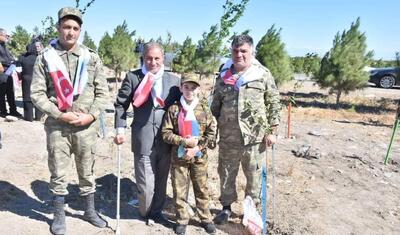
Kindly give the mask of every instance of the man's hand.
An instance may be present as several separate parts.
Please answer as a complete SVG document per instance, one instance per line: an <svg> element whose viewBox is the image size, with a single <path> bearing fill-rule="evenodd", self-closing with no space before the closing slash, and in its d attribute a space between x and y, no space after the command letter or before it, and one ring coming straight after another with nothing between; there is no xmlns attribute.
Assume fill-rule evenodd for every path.
<svg viewBox="0 0 400 235"><path fill-rule="evenodd" d="M198 145L198 137L189 137L185 139L185 143L187 148L192 148Z"/></svg>
<svg viewBox="0 0 400 235"><path fill-rule="evenodd" d="M265 144L269 147L276 143L277 141L276 136L272 134L269 134L264 137Z"/></svg>
<svg viewBox="0 0 400 235"><path fill-rule="evenodd" d="M197 152L199 151L199 147L197 146L196 146L192 148L186 148L186 151L185 160L189 160L193 158L195 155L196 157Z"/></svg>
<svg viewBox="0 0 400 235"><path fill-rule="evenodd" d="M123 144L125 141L125 135L121 134L117 134L114 138L114 143L116 143L118 145Z"/></svg>
<svg viewBox="0 0 400 235"><path fill-rule="evenodd" d="M65 112L67 113L62 113L59 117L58 119L64 122L70 123L70 122L75 120L78 119L78 115L74 114L76 113L70 112Z"/></svg>
<svg viewBox="0 0 400 235"><path fill-rule="evenodd" d="M74 113L78 118L69 122L69 124L70 124L77 126L84 126L88 125L94 121L94 117L90 114L77 112L74 112Z"/></svg>

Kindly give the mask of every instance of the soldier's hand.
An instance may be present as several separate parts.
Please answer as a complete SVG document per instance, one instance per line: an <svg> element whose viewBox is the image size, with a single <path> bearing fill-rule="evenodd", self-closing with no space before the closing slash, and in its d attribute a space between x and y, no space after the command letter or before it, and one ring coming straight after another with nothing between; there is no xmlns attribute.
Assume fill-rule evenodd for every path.
<svg viewBox="0 0 400 235"><path fill-rule="evenodd" d="M186 138L185 141L186 147L191 148L192 148L198 145L198 138L196 137L188 137L190 138Z"/></svg>
<svg viewBox="0 0 400 235"><path fill-rule="evenodd" d="M196 157L197 152L199 151L199 147L197 146L196 146L192 148L186 148L186 151L185 160L189 160L193 158L195 155Z"/></svg>
<svg viewBox="0 0 400 235"><path fill-rule="evenodd" d="M62 113L59 117L58 119L64 122L70 123L70 122L75 120L78 119L78 115L74 114L76 113L70 112L65 112L67 113Z"/></svg>
<svg viewBox="0 0 400 235"><path fill-rule="evenodd" d="M277 142L277 139L275 135L269 134L265 136L264 139L265 143L268 147L271 146Z"/></svg>
<svg viewBox="0 0 400 235"><path fill-rule="evenodd" d="M118 145L123 144L125 141L125 135L121 134L117 134L114 138L114 142Z"/></svg>
<svg viewBox="0 0 400 235"><path fill-rule="evenodd" d="M84 113L74 112L74 114L76 114L78 118L74 120L68 123L76 126L85 126L93 122L94 121L94 117L90 114Z"/></svg>

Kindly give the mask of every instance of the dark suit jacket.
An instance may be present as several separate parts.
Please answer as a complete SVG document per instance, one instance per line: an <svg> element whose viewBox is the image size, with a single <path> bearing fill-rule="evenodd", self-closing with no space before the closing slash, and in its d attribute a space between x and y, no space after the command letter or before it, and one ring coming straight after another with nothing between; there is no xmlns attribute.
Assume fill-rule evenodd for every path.
<svg viewBox="0 0 400 235"><path fill-rule="evenodd" d="M179 90L180 83L180 79L176 76L165 71L162 78L163 80L163 98L165 102L165 108L154 108L151 96L149 98L140 108L133 107L134 113L133 121L131 125L132 129L132 150L135 154L148 155L150 154L153 147L157 149L157 150L169 152L169 146L162 141L161 133L161 127L164 114L173 103L179 100L181 94ZM127 125L126 120L126 111L131 104L133 95L140 82L144 76L140 69L129 72L126 76L119 91L115 104L115 128L123 127L124 129Z"/></svg>

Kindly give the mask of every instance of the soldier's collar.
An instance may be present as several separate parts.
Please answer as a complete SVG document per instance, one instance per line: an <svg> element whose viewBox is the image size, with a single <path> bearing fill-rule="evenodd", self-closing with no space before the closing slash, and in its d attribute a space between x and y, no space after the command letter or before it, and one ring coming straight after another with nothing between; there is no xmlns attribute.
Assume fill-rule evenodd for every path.
<svg viewBox="0 0 400 235"><path fill-rule="evenodd" d="M54 41L49 44L54 47L59 55L63 55L64 54L69 52L67 51L63 48L62 47L59 42L58 40ZM79 56L82 54L82 50L80 44L76 44L78 45L70 52L73 54Z"/></svg>

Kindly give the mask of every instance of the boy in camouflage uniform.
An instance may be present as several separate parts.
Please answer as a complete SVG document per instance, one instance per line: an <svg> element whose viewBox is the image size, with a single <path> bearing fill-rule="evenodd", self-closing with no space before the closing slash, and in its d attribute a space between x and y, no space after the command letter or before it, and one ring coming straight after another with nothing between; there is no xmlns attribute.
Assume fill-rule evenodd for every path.
<svg viewBox="0 0 400 235"><path fill-rule="evenodd" d="M64 206L65 197L68 193L67 188L67 174L70 170L73 153L79 179L80 194L85 200L85 212L83 218L98 227L106 227L106 222L98 216L94 208L95 177L93 172L94 160L94 152L99 123L98 118L107 101L108 95L108 89L102 63L98 55L92 50L83 45L78 44L82 22L82 14L78 8L64 7L58 13L58 21L57 25L58 39L54 41L38 56L34 67L31 90L31 98L35 106L48 116L44 124L47 137L48 164L51 175L50 182L50 190L54 196L53 202L55 211L51 229L52 234L65 234L66 230Z"/></svg>
<svg viewBox="0 0 400 235"><path fill-rule="evenodd" d="M189 176L192 181L195 195L198 214L207 233L212 234L216 232L215 226L212 222L212 218L209 208L209 197L207 183L207 168L208 164L207 145L214 141L216 130L216 123L207 104L199 102L198 94L200 87L197 75L184 75L180 88L182 95L179 102L171 106L168 110L165 116L162 131L163 140L167 143L172 144L172 163L171 174L175 206L176 208L176 220L177 224L175 230L176 234L185 234L186 228L189 221L189 215L187 209L187 200L188 184Z"/></svg>
<svg viewBox="0 0 400 235"><path fill-rule="evenodd" d="M236 183L236 177L241 163L246 180L245 196L249 196L257 203L259 202L261 185L260 183L262 159L266 149L266 145L270 146L276 142L276 130L279 123L280 113L280 96L273 77L268 69L261 65L254 57L253 39L247 35L234 36L231 46L232 58L225 63L216 82L211 107L211 111L217 120L219 133L219 148L218 171L220 178L220 201L223 207L222 211L216 216L215 221L219 225L227 222L231 214L231 204L237 200Z"/></svg>

